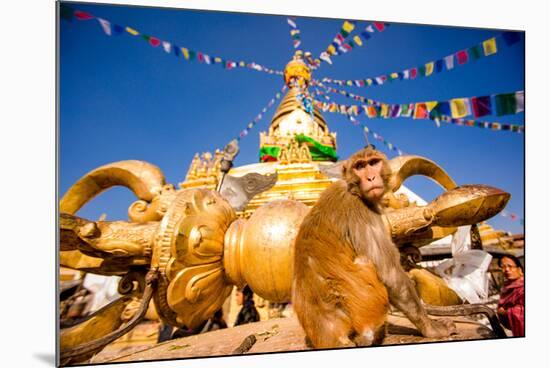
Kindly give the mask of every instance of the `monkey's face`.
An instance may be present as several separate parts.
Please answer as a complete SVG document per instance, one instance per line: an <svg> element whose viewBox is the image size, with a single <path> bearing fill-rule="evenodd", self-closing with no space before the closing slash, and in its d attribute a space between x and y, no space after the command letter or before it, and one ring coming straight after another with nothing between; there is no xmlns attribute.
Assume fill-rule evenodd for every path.
<svg viewBox="0 0 550 368"><path fill-rule="evenodd" d="M382 174L384 165L383 159L377 155L371 155L355 160L351 168L353 173L359 178L359 188L364 199L366 199L372 203L377 203L381 198L385 192L385 186L384 179Z"/></svg>

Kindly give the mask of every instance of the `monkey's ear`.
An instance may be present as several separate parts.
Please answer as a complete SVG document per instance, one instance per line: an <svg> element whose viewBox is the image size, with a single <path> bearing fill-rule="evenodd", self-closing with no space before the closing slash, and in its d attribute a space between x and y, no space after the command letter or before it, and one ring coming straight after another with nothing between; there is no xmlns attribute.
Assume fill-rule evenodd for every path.
<svg viewBox="0 0 550 368"><path fill-rule="evenodd" d="M342 178L345 178L349 170L349 160L344 160L342 166Z"/></svg>

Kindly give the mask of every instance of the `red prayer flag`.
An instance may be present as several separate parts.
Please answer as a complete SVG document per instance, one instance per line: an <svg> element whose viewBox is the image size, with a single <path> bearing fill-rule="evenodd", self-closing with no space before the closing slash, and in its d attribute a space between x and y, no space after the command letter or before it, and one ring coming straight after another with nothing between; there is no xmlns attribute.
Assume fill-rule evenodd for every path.
<svg viewBox="0 0 550 368"><path fill-rule="evenodd" d="M160 45L161 41L158 39L154 37L150 37L149 39L149 43L154 47L156 47Z"/></svg>
<svg viewBox="0 0 550 368"><path fill-rule="evenodd" d="M377 22L373 22L373 24L375 27L379 32L383 31L385 27L384 23Z"/></svg>
<svg viewBox="0 0 550 368"><path fill-rule="evenodd" d="M467 50L462 50L456 53L457 62L461 65L466 63L467 61L468 63L468 54Z"/></svg>
<svg viewBox="0 0 550 368"><path fill-rule="evenodd" d="M199 62L203 62L204 61L204 57L202 53L200 51L199 53L198 51L197 56Z"/></svg>
<svg viewBox="0 0 550 368"><path fill-rule="evenodd" d="M417 75L417 68L414 68L410 70L410 79L415 79Z"/></svg>
<svg viewBox="0 0 550 368"><path fill-rule="evenodd" d="M90 14L82 11L76 10L75 9L74 13L73 13L76 18L80 20L89 20L95 18Z"/></svg>

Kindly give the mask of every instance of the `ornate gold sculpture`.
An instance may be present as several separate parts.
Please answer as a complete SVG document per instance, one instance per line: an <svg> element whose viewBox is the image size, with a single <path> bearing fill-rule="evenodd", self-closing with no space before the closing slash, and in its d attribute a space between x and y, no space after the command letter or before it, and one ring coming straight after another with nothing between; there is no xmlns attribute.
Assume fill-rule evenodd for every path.
<svg viewBox="0 0 550 368"><path fill-rule="evenodd" d="M70 188L60 201L61 223L60 266L98 274L123 276L119 290L124 295L144 293L141 315L145 312L149 299L153 298L159 318L170 325L194 328L220 308L234 285L248 284L260 297L275 302L289 302L293 269L294 243L301 221L324 189L337 179L340 167L329 162L313 162L306 146L300 147L290 133L304 128L300 115L292 116L293 112L305 113L296 99L297 89L292 87L274 115L268 135L261 135L261 144L273 144L285 147L279 161L246 166L230 170L232 161L238 150L236 144L229 144L224 151L195 155L180 190L166 183L161 169L142 161L121 161L103 166L88 173ZM505 207L510 195L495 188L479 185L457 186L447 173L432 161L414 155L390 159L392 174L390 181L391 192L384 199L387 230L397 245L421 246L453 233L457 226L476 223L493 216ZM98 324L88 323L61 333L62 356L71 357L88 354L101 343L107 343L132 327L139 317L121 326L122 321ZM127 187L139 198L128 209L129 221L91 221L75 216L76 212L96 195L115 185ZM423 175L434 180L447 191L426 206L418 206L395 193L406 179L413 175ZM323 143L336 147L336 135L329 130L320 112L315 108L313 121L308 114L309 124L304 131ZM290 86L292 80L300 82L305 89L311 73L298 54L285 70L285 79ZM106 308L94 316L95 320L109 320L120 313L122 301ZM85 338L91 328L95 328L95 335ZM97 336L105 336L93 342Z"/></svg>

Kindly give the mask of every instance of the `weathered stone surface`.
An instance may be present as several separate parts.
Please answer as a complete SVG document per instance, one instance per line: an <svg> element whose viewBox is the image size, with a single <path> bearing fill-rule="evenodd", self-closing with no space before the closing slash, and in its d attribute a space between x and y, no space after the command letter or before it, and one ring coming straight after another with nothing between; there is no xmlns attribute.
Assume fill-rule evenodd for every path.
<svg viewBox="0 0 550 368"><path fill-rule="evenodd" d="M256 341L245 354L256 353L294 351L312 350L306 347L304 333L297 320L294 316L293 318L279 318L183 338L168 341L140 351L128 354L128 352L122 354L117 357L113 357L112 353L104 356L100 353L93 358L93 363L141 361L168 359L179 359L193 357L206 357L232 355L248 335L255 335ZM492 332L480 323L464 318L454 318L458 333L447 338L439 339L422 337L419 333L406 318L396 315L390 315L388 319L388 333L382 345L389 345L419 343L439 341L454 341L493 338Z"/></svg>

